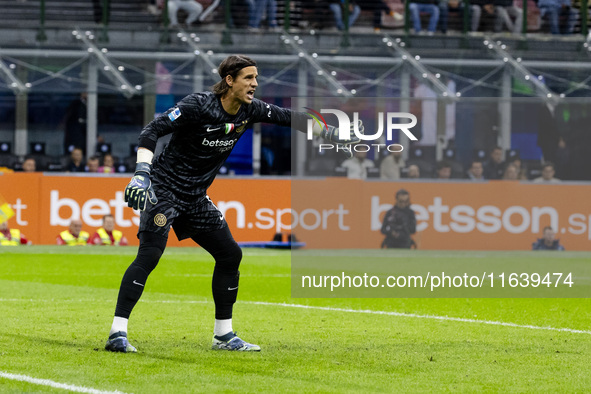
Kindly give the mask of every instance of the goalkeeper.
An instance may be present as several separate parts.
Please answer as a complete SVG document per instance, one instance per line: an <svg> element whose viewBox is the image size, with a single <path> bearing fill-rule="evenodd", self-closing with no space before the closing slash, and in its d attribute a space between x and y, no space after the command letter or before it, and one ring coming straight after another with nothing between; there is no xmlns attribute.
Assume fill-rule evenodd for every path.
<svg viewBox="0 0 591 394"><path fill-rule="evenodd" d="M136 352L126 337L128 320L147 283L148 276L156 266L166 246L169 231L172 225L179 240L190 238L211 254L215 261L212 282L212 289L215 306L215 318L212 348L239 351L261 351L259 346L245 342L234 333L232 325L233 306L237 298L239 283L239 266L243 253L234 239L222 214L206 194L218 171L245 130L260 121L285 126L291 126L304 131L311 116L301 112L295 112L266 103L254 98L258 76L256 63L248 57L235 55L227 57L217 69L222 80L213 87L213 91L191 94L146 126L139 136L136 171L125 191L125 199L129 207L141 210L138 236L140 243L136 258L124 274L120 288L113 323L106 346L107 350L118 352ZM339 131L333 127L314 125L314 133L342 145L351 153L350 145L360 141L349 131L349 140L339 141ZM170 142L161 154L153 160L153 154L158 139L172 133Z"/></svg>

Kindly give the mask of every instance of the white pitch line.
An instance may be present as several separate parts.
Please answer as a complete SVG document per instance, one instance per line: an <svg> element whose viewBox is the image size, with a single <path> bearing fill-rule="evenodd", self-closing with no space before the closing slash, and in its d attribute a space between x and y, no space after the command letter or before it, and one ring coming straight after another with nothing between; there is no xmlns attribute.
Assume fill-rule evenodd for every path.
<svg viewBox="0 0 591 394"><path fill-rule="evenodd" d="M47 379L40 379L32 377L25 375L21 375L4 372L0 370L0 378L2 378L35 384L54 388L67 390L75 392L95 394L126 394L120 391L105 391L101 390L68 384L60 383Z"/></svg>
<svg viewBox="0 0 591 394"><path fill-rule="evenodd" d="M579 330L567 328L559 328L547 326L522 325L514 323L463 318L432 315L426 315L407 313L384 311L362 310L354 309L313 306L297 304L287 304L263 302L241 302L244 303L258 305L264 305L319 310L332 311L352 313L371 314L392 316L414 318L471 323L510 327L517 328L522 328L538 330L543 330L586 334L591 335L591 331L585 330Z"/></svg>
<svg viewBox="0 0 591 394"><path fill-rule="evenodd" d="M574 333L591 335L591 331L566 328L561 328L546 326L524 325L515 323L454 317L433 315L428 315L387 311L364 310L356 309L315 306L296 304L279 303L248 301L242 301L238 303L244 304L270 306L305 309L352 313L381 315L412 318L468 323L530 329ZM211 303L211 301L203 300L151 300L147 299L140 302L154 303L203 304ZM10 299L0 299L0 302L39 301L55 302L56 300L11 299ZM61 300L65 302L109 302L111 301L91 300Z"/></svg>

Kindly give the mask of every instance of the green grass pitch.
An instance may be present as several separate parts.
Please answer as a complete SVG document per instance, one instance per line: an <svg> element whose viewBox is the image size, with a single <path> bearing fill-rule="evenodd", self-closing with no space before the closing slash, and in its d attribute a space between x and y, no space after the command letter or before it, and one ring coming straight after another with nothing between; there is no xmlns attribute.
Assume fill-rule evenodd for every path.
<svg viewBox="0 0 591 394"><path fill-rule="evenodd" d="M423 392L456 391L583 392L591 388L591 364L590 301L586 299L291 299L290 294L290 252L246 249L242 264L239 298L234 315L234 329L246 340L260 345L263 352L248 354L210 351L214 309L211 292L212 257L199 248L169 248L148 281L145 291L129 322L129 338L138 349L138 354L113 354L103 350L113 316L118 288L123 273L135 256L136 248L77 248L38 246L0 249L0 373L10 373L108 392L143 393L236 392ZM0 392L66 392L58 388L0 377ZM452 253L417 251L406 257L411 265L414 259L432 259ZM357 313L343 309L401 312L408 315ZM498 259L511 253L479 252L479 258ZM515 323L517 327L483 324L482 320ZM469 321L437 320L424 315L463 318ZM584 332L541 330L534 327L565 328ZM298 304L332 309L299 308L281 304ZM568 253L579 258L585 255Z"/></svg>

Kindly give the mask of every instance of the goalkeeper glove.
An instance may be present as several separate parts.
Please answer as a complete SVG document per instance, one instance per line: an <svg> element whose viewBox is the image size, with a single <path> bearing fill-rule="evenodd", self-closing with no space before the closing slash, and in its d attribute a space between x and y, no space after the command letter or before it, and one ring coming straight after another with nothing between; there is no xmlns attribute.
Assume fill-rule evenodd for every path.
<svg viewBox="0 0 591 394"><path fill-rule="evenodd" d="M340 139L339 134L339 129L331 125L327 125L327 127L323 127L321 132L320 137L330 141L344 145L352 145L360 143L361 141L356 135L353 128L357 127L358 133L363 134L364 128L363 124L361 120L358 120L357 125L353 122L351 122L348 137L344 139Z"/></svg>
<svg viewBox="0 0 591 394"><path fill-rule="evenodd" d="M353 158L353 150L351 145L359 144L361 141L355 134L354 127L357 126L357 131L363 135L364 127L360 119L356 125L352 122L350 125L349 134L347 139L341 140L339 137L339 129L333 126L328 125L326 128L323 128L320 134L320 137L330 141L336 143L337 147L337 151L343 152L347 158Z"/></svg>
<svg viewBox="0 0 591 394"><path fill-rule="evenodd" d="M148 200L154 205L158 202L151 184L150 176L151 170L151 165L144 162L140 162L136 164L135 174L125 189L124 201L127 202L129 207L143 211L146 207L146 200Z"/></svg>

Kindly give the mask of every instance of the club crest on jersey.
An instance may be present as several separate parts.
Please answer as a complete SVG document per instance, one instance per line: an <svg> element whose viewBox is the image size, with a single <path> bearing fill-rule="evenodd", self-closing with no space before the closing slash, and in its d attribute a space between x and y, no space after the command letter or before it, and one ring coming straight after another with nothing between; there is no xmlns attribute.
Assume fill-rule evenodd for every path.
<svg viewBox="0 0 591 394"><path fill-rule="evenodd" d="M171 121L171 122L177 119L181 116L181 112L179 108L177 107L176 106L168 115L168 116Z"/></svg>
<svg viewBox="0 0 591 394"><path fill-rule="evenodd" d="M154 221L157 226L162 227L166 224L167 220L166 216L164 214L160 213L159 213L154 217Z"/></svg>

